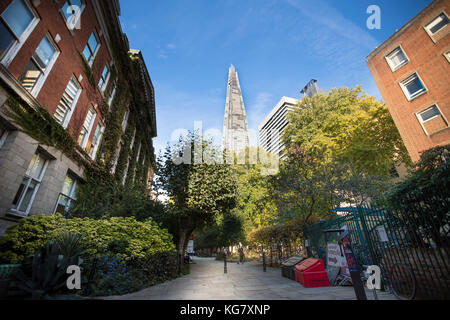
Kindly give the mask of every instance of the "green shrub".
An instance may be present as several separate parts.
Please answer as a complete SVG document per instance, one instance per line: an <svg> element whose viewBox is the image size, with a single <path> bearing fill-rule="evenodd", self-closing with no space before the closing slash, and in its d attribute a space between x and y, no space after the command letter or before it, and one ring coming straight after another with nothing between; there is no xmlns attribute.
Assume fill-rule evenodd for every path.
<svg viewBox="0 0 450 320"><path fill-rule="evenodd" d="M126 261L133 259L144 259L160 252L175 252L175 246L172 241L172 237L166 230L161 228L150 218L142 222L138 221L133 217L114 217L107 220L96 220L88 218L74 218L66 219L60 214L52 215L38 215L32 216L9 228L4 236L0 238L0 262L15 263L21 263L27 255L35 253L39 248L43 247L48 240L56 238L66 232L82 235L82 243L86 250L86 254L93 256L104 254L113 254L117 257ZM117 253L111 253L110 248L117 248Z"/></svg>

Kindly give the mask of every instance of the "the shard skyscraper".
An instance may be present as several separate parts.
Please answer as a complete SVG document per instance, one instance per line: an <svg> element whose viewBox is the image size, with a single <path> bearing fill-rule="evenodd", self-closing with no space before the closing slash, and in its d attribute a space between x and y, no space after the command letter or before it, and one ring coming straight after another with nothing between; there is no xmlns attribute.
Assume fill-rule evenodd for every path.
<svg viewBox="0 0 450 320"><path fill-rule="evenodd" d="M238 153L249 146L249 138L248 125L244 103L237 73L235 67L231 64L229 71L227 91L225 111L224 121L223 136L224 147L229 151Z"/></svg>

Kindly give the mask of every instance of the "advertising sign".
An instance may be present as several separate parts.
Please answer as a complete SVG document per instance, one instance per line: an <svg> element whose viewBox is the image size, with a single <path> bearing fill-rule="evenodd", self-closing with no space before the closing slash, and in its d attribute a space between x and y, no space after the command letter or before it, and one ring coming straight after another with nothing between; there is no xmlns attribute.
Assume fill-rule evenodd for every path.
<svg viewBox="0 0 450 320"><path fill-rule="evenodd" d="M386 230L384 226L379 226L375 229L377 229L380 239L381 242L388 242L389 240L387 235Z"/></svg>
<svg viewBox="0 0 450 320"><path fill-rule="evenodd" d="M343 251L339 245L340 244L334 243L328 243L327 246L327 265L335 267L340 267L340 273L346 275L350 275L345 257L342 254Z"/></svg>

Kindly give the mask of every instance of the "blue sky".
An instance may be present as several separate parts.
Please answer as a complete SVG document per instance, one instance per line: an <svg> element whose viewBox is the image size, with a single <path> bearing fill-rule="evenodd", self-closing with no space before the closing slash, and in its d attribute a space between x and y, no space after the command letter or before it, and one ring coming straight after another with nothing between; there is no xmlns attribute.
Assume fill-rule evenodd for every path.
<svg viewBox="0 0 450 320"><path fill-rule="evenodd" d="M257 130L257 126L283 96L301 98L300 91L311 78L317 79L320 87L327 90L334 87L362 85L364 91L381 99L379 91L366 65L366 55L429 4L432 0L347 0L343 1L317 0L193 0L174 1L121 0L123 30L129 38L131 48L142 50L151 77L155 87L158 136L154 142L156 150L163 148L171 138L173 131L179 128L193 130L195 121L203 121L203 131L212 127L222 131L228 71L230 64L234 64L238 72L250 129ZM381 30L370 30L366 27L367 7L373 4L381 8Z"/></svg>

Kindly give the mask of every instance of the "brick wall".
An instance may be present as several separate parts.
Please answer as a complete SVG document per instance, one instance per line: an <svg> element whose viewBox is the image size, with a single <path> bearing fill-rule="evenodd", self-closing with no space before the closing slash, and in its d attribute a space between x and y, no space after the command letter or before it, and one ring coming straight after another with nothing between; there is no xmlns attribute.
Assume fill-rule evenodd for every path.
<svg viewBox="0 0 450 320"><path fill-rule="evenodd" d="M422 128L415 114L436 103L445 117L450 121L450 64L444 54L450 50L450 25L446 26L433 37L428 34L424 27L442 12L446 12L450 16L450 0L443 0L434 2L413 20L411 24L386 41L368 57L368 66L373 76L413 161L419 160L420 153L434 146L450 143L450 131L448 127L438 132L432 131L427 135ZM427 89L426 93L410 101L408 101L398 83L415 72L417 72ZM400 45L408 58L409 62L394 72L390 68L385 58L393 50Z"/></svg>
<svg viewBox="0 0 450 320"><path fill-rule="evenodd" d="M67 27L64 20L59 11L66 1L40 1L40 5L34 8L40 16L40 21L10 64L8 70L18 79L43 37L48 33L54 38L59 35L62 39L56 44L61 52L37 97L38 101L47 108L50 114L54 113L66 87L73 74L77 79L80 75L84 78L80 83L83 89L68 127L70 133L77 139L86 116L90 107L96 104L101 105L103 98L97 86L93 88L86 77L80 54L85 47L90 36L95 29L98 34L102 31L97 20L91 1L87 0L86 5L81 16L80 29L74 29L72 34ZM104 36L100 36L100 48L93 66L94 81L97 85L106 62L111 62L111 58ZM98 121L103 117L99 111L90 137L88 147L93 136ZM5 3L9 4L13 0L8 0L0 5L0 13L4 10Z"/></svg>

